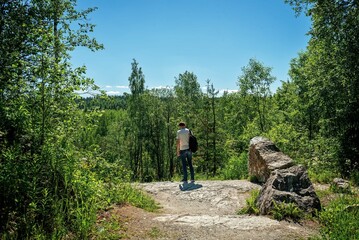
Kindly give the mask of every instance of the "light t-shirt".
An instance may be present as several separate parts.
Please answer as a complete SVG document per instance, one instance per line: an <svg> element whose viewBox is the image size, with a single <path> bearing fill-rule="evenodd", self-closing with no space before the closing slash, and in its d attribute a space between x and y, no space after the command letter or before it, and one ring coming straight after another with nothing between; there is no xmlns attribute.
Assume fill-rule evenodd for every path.
<svg viewBox="0 0 359 240"><path fill-rule="evenodd" d="M189 149L189 133L190 135L189 129L185 128L183 128L177 131L177 138L175 139L180 140L180 150L185 150Z"/></svg>

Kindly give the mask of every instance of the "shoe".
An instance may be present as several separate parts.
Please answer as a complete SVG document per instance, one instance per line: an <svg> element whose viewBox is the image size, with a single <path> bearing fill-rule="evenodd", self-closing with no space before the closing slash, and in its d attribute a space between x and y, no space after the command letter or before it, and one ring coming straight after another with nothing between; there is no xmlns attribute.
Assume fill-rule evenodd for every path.
<svg viewBox="0 0 359 240"><path fill-rule="evenodd" d="M190 183L194 183L195 181L196 180L191 180Z"/></svg>

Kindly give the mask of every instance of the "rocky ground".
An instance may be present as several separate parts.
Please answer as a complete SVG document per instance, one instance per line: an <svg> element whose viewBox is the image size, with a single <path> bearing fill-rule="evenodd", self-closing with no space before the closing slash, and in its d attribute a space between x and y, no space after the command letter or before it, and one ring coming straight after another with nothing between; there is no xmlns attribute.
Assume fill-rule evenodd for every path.
<svg viewBox="0 0 359 240"><path fill-rule="evenodd" d="M299 223L284 221L278 221L266 216L241 215L235 214L238 210L246 205L246 200L249 196L252 189L260 189L260 186L244 180L232 180L230 181L199 181L190 189L186 191L181 190L178 182L158 182L138 184L137 186L149 194L160 204L161 208L158 212L152 213L130 206L126 206L118 207L112 210L112 214L120 215L123 221L126 226L124 236L128 239L209 239L306 239L310 236L317 234L318 226L315 222L310 221L306 221Z"/></svg>

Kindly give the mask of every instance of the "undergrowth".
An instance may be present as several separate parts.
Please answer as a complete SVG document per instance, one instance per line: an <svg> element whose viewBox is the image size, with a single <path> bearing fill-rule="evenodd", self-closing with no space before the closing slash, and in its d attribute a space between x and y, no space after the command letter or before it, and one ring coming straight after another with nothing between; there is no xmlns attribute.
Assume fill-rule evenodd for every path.
<svg viewBox="0 0 359 240"><path fill-rule="evenodd" d="M252 190L250 194L250 197L246 199L246 206L238 211L237 213L240 214L250 214L259 215L260 212L258 207L256 205L256 200L259 195L260 191L257 189L253 190Z"/></svg>
<svg viewBox="0 0 359 240"><path fill-rule="evenodd" d="M320 212L319 216L319 220L322 226L320 231L320 235L319 239L331 239L346 240L348 239L355 240L359 239L359 195L351 195L341 194L338 198L332 201Z"/></svg>
<svg viewBox="0 0 359 240"><path fill-rule="evenodd" d="M282 202L280 203L276 203L274 200L273 203L273 208L270 213L273 215L273 218L279 221L286 219L293 219L291 220L297 221L301 219L304 215L303 211L294 203L286 203Z"/></svg>

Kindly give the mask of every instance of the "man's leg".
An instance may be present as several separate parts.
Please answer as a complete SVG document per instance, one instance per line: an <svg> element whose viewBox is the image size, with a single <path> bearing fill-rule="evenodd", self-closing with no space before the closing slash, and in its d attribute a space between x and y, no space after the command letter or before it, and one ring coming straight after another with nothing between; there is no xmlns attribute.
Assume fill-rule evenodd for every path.
<svg viewBox="0 0 359 240"><path fill-rule="evenodd" d="M183 174L183 178L182 181L187 181L187 172L186 157L186 151L180 151L180 156L182 163Z"/></svg>
<svg viewBox="0 0 359 240"><path fill-rule="evenodd" d="M186 151L186 152L188 164L189 166L191 178L191 181L194 181L194 171L192 161L192 152L189 150Z"/></svg>

